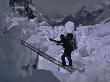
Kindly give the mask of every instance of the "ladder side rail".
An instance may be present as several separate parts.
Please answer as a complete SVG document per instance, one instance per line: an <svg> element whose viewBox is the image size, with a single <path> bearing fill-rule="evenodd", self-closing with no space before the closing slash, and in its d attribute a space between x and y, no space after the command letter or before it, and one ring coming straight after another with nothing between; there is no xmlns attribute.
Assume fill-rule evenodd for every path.
<svg viewBox="0 0 110 82"><path fill-rule="evenodd" d="M38 49L35 47L22 40L20 40L23 44L24 42L24 45L28 47L28 46L33 50L35 51L36 50L43 54L43 55L47 56L52 59L60 63L61 63L61 62L57 60L49 55L48 55L40 50L41 49ZM28 45L25 45L26 44Z"/></svg>

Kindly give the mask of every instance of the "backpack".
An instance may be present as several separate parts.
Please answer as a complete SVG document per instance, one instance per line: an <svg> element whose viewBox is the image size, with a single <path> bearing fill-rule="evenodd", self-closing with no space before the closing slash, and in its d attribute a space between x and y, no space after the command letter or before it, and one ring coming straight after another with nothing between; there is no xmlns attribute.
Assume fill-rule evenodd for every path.
<svg viewBox="0 0 110 82"><path fill-rule="evenodd" d="M72 33L68 33L66 37L68 44L67 42L68 45L68 49L69 47L72 51L73 50L77 49L76 40Z"/></svg>
<svg viewBox="0 0 110 82"><path fill-rule="evenodd" d="M72 40L73 42L74 49L78 49L77 48L76 38L74 36Z"/></svg>

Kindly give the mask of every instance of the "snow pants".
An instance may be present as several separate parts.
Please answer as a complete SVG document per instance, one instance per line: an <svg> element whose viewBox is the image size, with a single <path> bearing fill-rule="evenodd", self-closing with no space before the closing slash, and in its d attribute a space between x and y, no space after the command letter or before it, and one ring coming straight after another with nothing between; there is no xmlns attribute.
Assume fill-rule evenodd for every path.
<svg viewBox="0 0 110 82"><path fill-rule="evenodd" d="M72 65L71 52L73 51L66 49L65 48L63 55L61 57L62 61L62 65L65 66L66 64L65 58L66 56L69 62L69 66L73 66Z"/></svg>

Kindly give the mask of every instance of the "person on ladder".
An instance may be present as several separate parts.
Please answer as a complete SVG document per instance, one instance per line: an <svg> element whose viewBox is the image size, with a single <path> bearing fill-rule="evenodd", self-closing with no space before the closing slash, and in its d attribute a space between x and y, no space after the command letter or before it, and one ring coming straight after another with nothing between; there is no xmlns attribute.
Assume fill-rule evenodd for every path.
<svg viewBox="0 0 110 82"><path fill-rule="evenodd" d="M62 66L66 66L66 63L65 58L66 56L69 62L69 65L71 68L72 64L71 54L74 49L72 48L74 48L73 45L75 44L72 44L76 42L73 42L73 34L72 33L68 33L66 36L66 38L62 33L60 36L61 40L59 41L49 38L51 39L48 40L56 42L58 45L62 45L64 49L64 52L62 56L61 55L62 62ZM76 48L76 47L75 46L75 48Z"/></svg>

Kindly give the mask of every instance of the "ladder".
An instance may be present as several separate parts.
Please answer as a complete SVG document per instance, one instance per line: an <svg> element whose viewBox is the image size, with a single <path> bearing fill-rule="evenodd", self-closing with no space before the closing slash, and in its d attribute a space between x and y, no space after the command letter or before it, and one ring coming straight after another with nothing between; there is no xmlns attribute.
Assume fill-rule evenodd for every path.
<svg viewBox="0 0 110 82"><path fill-rule="evenodd" d="M56 59L49 55L45 53L39 49L35 47L21 39L19 39L22 45L26 46L27 47L35 52L39 53L37 54L39 55L51 62L66 70L71 73L73 73L75 70L76 69L68 67L62 66L61 65L62 63Z"/></svg>

